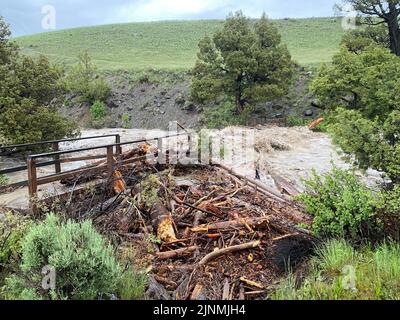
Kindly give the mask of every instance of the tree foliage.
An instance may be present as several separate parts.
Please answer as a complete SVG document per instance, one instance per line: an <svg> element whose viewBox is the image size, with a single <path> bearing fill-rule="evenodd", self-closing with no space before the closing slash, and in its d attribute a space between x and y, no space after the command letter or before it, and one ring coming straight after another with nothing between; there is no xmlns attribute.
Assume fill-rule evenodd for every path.
<svg viewBox="0 0 400 320"><path fill-rule="evenodd" d="M240 114L244 112L247 105L251 106L257 102L282 96L286 93L293 73L293 64L286 46L281 44L281 38L277 30L268 20L265 15L254 24L239 11L234 14L229 15L221 31L217 32L213 37L205 36L199 43L198 59L193 70L193 78L191 92L194 99L201 102L211 101L221 96L222 91L236 106L236 112Z"/></svg>
<svg viewBox="0 0 400 320"><path fill-rule="evenodd" d="M49 61L43 55L36 60L24 56L20 56L16 46L9 41L10 34L8 27L0 16L0 137L11 143L20 143L33 142L44 140L60 139L69 136L73 136L77 134L76 126L63 118L57 113L57 108L51 105L54 99L58 98L61 91L58 85L59 80L62 75L62 70L54 66L50 65Z"/></svg>
<svg viewBox="0 0 400 320"><path fill-rule="evenodd" d="M400 0L344 0L345 3L349 4L360 14L361 22L370 26L385 25L387 30L386 33L388 36L388 44L392 52L398 56L400 56L400 29L399 25L400 9Z"/></svg>
<svg viewBox="0 0 400 320"><path fill-rule="evenodd" d="M334 137L334 141L340 145L349 158L354 160L355 164L364 169L371 168L384 172L395 183L400 182L400 146L399 142L400 132L400 97L398 93L400 89L400 58L392 54L388 50L378 46L370 46L360 53L349 52L345 47L334 57L332 66L323 66L319 74L311 85L312 89L321 102L329 109L334 111L331 119L333 123L329 128Z"/></svg>
<svg viewBox="0 0 400 320"><path fill-rule="evenodd" d="M73 66L72 67L63 81L64 86L67 91L80 96L81 100L90 104L90 105L98 101L104 102L111 94L111 86L105 79L99 76L96 66L94 65L88 52L86 51L78 55L78 63Z"/></svg>
<svg viewBox="0 0 400 320"><path fill-rule="evenodd" d="M316 95L322 104L328 108L334 108L341 106L349 109L358 110L366 117L371 119L377 117L384 119L390 111L399 110L400 106L400 97L397 93L400 88L400 78L398 77L400 70L400 59L392 54L387 50L382 47L371 46L360 53L349 52L346 48L342 48L339 54L335 55L333 59L332 66L323 65L317 77L311 85L311 89Z"/></svg>
<svg viewBox="0 0 400 320"><path fill-rule="evenodd" d="M364 28L359 28L346 33L342 38L341 45L346 47L350 52L356 53L360 53L364 50L372 45L379 45L385 48L390 49L389 40L386 28L382 26L368 26Z"/></svg>

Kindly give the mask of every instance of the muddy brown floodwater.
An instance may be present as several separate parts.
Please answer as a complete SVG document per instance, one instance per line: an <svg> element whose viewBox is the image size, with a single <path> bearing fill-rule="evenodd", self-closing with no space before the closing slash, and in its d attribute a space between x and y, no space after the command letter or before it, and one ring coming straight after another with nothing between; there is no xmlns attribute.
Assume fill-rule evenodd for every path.
<svg viewBox="0 0 400 320"><path fill-rule="evenodd" d="M218 151L213 154L214 160L233 168L236 172L251 178L255 178L255 169L259 168L259 177L262 182L271 187L276 187L272 174L279 175L294 185L300 190L304 190L303 178L309 178L314 170L320 174L331 170L333 164L341 168L350 168L350 165L341 158L339 149L334 146L329 136L324 133L315 133L304 127L285 128L281 127L270 127L250 128L230 127L220 131L216 131L208 135L215 138L224 139L225 146L223 155ZM154 138L167 135L168 131L158 130L132 129L105 129L95 130L82 130L82 137L116 134L120 134L122 142ZM85 140L72 143L65 143L60 146L61 150L67 150L111 144L115 142L115 138L109 137L93 140ZM254 136L254 141L243 148L235 149L235 155L230 155L226 144L236 145L240 143L237 134L238 130L245 131L247 135ZM369 169L366 175L358 174L372 188L382 181L381 176L378 172ZM19 201L21 197L27 197L27 190L21 189L14 194L0 195L0 205L10 201ZM23 159L19 159L0 157L0 168L7 168L24 164ZM11 182L26 180L27 176L26 171L8 175ZM75 169L88 163L83 162L67 163L62 166L63 171ZM47 167L39 170L38 177L54 173L54 167ZM41 190L50 192L59 188L55 183ZM104 153L104 150L98 150L85 153ZM123 150L127 150L130 146L125 146Z"/></svg>

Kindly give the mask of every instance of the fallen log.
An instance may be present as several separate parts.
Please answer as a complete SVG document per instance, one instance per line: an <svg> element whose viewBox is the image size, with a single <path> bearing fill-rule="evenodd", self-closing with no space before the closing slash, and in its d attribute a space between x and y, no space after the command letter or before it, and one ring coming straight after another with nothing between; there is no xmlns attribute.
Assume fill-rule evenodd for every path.
<svg viewBox="0 0 400 320"><path fill-rule="evenodd" d="M268 187L264 184L254 179L249 178L240 174L229 168L221 164L216 164L214 165L226 171L230 174L242 180L246 181L261 190L263 193L279 202L286 203L290 203L290 199L287 196L280 194L276 191ZM242 181L242 185L244 184Z"/></svg>
<svg viewBox="0 0 400 320"><path fill-rule="evenodd" d="M295 197L299 195L300 193L300 191L291 183L282 177L274 173L270 173L270 175L274 181L276 186L282 194L286 194L292 197Z"/></svg>
<svg viewBox="0 0 400 320"><path fill-rule="evenodd" d="M157 258L161 260L165 260L170 259L181 257L188 255L196 251L199 248L196 246L190 246L192 247L183 248L169 251L165 252L161 252L157 253Z"/></svg>
<svg viewBox="0 0 400 320"><path fill-rule="evenodd" d="M201 225L190 230L194 233L206 232L216 230L222 231L221 230L237 229L250 227L255 229L264 227L268 225L270 221L269 218L271 217L263 217L259 218L253 218L233 220Z"/></svg>
<svg viewBox="0 0 400 320"><path fill-rule="evenodd" d="M223 255L246 250L253 249L259 247L260 243L260 241L254 241L252 242L247 243L220 249L219 249L207 255L199 262L199 266L203 266L205 265L212 260L213 260Z"/></svg>
<svg viewBox="0 0 400 320"><path fill-rule="evenodd" d="M264 289L264 286L258 283L247 279L248 278L242 277L241 276L240 281L252 287L254 287L260 289Z"/></svg>
<svg viewBox="0 0 400 320"><path fill-rule="evenodd" d="M173 288L176 289L178 286L179 285L175 282L166 278L156 275L154 277L156 281L158 281L160 283Z"/></svg>
<svg viewBox="0 0 400 320"><path fill-rule="evenodd" d="M159 201L151 209L150 215L154 229L157 230L157 235L158 239L164 242L171 243L176 242L177 240L174 228L174 222L172 216L168 211L164 205Z"/></svg>
<svg viewBox="0 0 400 320"><path fill-rule="evenodd" d="M309 125L308 124L308 129L310 129L310 130L314 128L324 121L324 118L320 118L314 121Z"/></svg>
<svg viewBox="0 0 400 320"><path fill-rule="evenodd" d="M117 193L117 195L126 191L126 183L122 176L121 172L117 170L114 173L113 177L114 179L114 183L113 190L116 195Z"/></svg>

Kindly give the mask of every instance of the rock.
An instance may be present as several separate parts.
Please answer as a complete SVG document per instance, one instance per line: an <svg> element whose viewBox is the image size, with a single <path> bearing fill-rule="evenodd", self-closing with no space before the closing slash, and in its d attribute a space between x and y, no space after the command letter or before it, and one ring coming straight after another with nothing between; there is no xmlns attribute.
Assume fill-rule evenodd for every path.
<svg viewBox="0 0 400 320"><path fill-rule="evenodd" d="M310 117L314 115L314 111L310 109L308 111L307 109L304 113L305 116Z"/></svg>
<svg viewBox="0 0 400 320"><path fill-rule="evenodd" d="M184 105L186 101L185 96L184 98L183 94L180 93L176 98L175 101L176 104L180 105Z"/></svg>
<svg viewBox="0 0 400 320"><path fill-rule="evenodd" d="M273 104L272 109L277 110L282 110L284 107L281 105L277 104Z"/></svg>

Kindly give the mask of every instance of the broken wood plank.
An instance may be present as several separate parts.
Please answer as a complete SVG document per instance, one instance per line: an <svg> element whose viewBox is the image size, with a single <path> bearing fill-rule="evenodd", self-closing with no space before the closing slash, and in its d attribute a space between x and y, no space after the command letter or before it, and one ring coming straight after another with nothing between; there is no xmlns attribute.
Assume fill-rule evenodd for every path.
<svg viewBox="0 0 400 320"><path fill-rule="evenodd" d="M218 249L211 253L205 256L199 263L200 267L205 265L212 260L213 260L223 255L245 250L254 249L260 246L260 241L254 241L252 242L246 243L229 247L221 249Z"/></svg>

